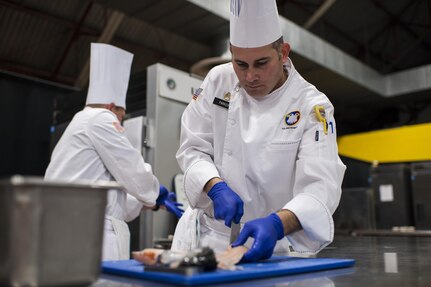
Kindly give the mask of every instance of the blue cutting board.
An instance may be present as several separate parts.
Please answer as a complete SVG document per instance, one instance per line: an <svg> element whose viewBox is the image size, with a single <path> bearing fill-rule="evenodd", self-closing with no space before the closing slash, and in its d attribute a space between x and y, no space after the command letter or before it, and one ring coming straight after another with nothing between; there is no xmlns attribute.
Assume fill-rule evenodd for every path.
<svg viewBox="0 0 431 287"><path fill-rule="evenodd" d="M302 273L353 266L356 260L350 259L322 258L302 258L283 256L273 256L271 259L256 263L252 263L238 264L242 269L233 271L225 270L218 270L211 272L204 272L189 276L180 274L163 272L145 271L142 264L134 260L106 261L102 262L102 271L103 273L160 282L171 283L179 285L190 285L207 284L245 280Z"/></svg>

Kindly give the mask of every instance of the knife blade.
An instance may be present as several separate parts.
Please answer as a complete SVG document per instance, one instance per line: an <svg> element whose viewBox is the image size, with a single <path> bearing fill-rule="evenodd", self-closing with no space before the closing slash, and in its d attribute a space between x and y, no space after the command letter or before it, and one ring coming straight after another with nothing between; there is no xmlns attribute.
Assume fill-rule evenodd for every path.
<svg viewBox="0 0 431 287"><path fill-rule="evenodd" d="M234 243L237 239L240 233L241 227L240 223L237 224L237 223L232 222L231 225L230 242L230 244Z"/></svg>

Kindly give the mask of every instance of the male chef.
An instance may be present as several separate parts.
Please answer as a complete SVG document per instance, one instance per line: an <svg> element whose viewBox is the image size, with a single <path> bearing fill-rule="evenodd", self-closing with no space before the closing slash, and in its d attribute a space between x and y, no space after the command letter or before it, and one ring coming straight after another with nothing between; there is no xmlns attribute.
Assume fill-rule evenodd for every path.
<svg viewBox="0 0 431 287"><path fill-rule="evenodd" d="M230 47L233 61L215 67L210 71L188 105L182 117L180 148L177 153L178 162L184 173L184 188L190 205L177 225L172 250L186 250L199 246L209 246L218 251L225 250L231 242L233 246L244 245L250 248L244 256L242 261L253 261L269 258L275 251L288 252L289 247L298 253L315 254L332 242L334 229L332 216L339 202L345 167L338 156L333 106L325 95L301 76L289 57L290 45L283 41L277 8L275 0L232 0L230 10ZM231 227L235 224L240 224L242 229L236 241L230 242Z"/></svg>
<svg viewBox="0 0 431 287"><path fill-rule="evenodd" d="M117 181L125 190L109 190L105 218L103 252L103 260L112 260L129 259L130 237L129 229L126 223L137 217L143 207L158 209L160 205L165 206L167 210L180 217L183 211L175 201L175 195L162 186L154 175L151 166L145 162L138 150L133 147L127 138L121 123L125 114L126 107L125 103L133 54L119 48L107 44L91 43L90 81L85 108L76 114L70 123L53 151L50 163L46 171L45 180L62 180L71 181L80 180L95 181L99 180L110 181Z"/></svg>

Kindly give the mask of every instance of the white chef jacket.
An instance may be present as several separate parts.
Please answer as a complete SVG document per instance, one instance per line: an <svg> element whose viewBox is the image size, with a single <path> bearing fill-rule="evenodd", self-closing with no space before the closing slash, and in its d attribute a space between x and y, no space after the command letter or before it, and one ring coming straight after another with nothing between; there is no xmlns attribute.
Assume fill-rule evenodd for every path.
<svg viewBox="0 0 431 287"><path fill-rule="evenodd" d="M127 225L124 221L130 221L138 216L143 206L154 206L159 193L159 182L153 174L151 166L145 162L140 153L134 148L126 137L124 131L115 114L106 109L86 107L76 114L53 151L50 163L45 174L45 179L55 179L71 181L80 180L87 180L94 181L99 180L110 181L114 180L124 187L124 190L109 190L106 210L103 254L103 260L129 259L129 231Z"/></svg>
<svg viewBox="0 0 431 287"><path fill-rule="evenodd" d="M288 72L288 79L282 86L262 98L253 98L241 87L230 62L212 69L182 116L181 144L177 154L178 162L184 173L184 189L192 210L187 210L176 227L172 249L177 250L192 248L204 244L209 245L217 250L225 249L229 244L230 229L224 225L223 221L214 219L212 201L202 189L211 178L220 177L240 196L244 203L244 214L241 220L242 224L250 220L266 216L281 209L289 209L296 215L303 229L287 235L288 245L283 243L282 249L291 244L295 252L313 254L318 252L332 241L334 229L332 215L338 205L341 193L341 186L345 168L338 155L335 121L333 117L334 109L328 98L300 76L289 59L285 67ZM316 104L324 108L329 131L325 135L323 123L319 121L314 111ZM230 102L228 108L212 103L225 98ZM280 251L280 243L284 240L279 241L276 250Z"/></svg>

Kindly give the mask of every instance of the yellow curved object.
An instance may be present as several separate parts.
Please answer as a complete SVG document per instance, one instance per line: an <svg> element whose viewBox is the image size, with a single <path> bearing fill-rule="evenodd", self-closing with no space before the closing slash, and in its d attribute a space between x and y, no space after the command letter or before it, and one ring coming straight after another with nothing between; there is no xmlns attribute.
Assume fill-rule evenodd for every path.
<svg viewBox="0 0 431 287"><path fill-rule="evenodd" d="M399 162L404 162L427 161L431 160L431 124L422 124L382 130L342 136L338 138L338 142L339 154L343 156L368 162L390 163Z"/></svg>
<svg viewBox="0 0 431 287"><path fill-rule="evenodd" d="M314 111L316 116L318 120L322 123L325 136L328 132L327 131L328 124L327 123L325 111L324 107L319 105L315 105L317 106L314 106Z"/></svg>

